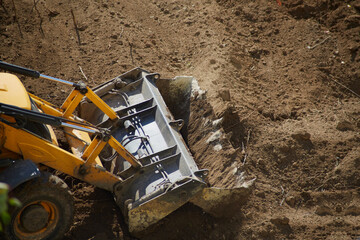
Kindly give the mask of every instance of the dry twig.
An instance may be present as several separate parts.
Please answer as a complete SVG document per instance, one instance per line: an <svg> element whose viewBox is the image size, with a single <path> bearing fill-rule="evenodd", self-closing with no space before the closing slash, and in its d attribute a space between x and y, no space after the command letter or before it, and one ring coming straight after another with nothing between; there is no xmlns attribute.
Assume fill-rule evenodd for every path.
<svg viewBox="0 0 360 240"><path fill-rule="evenodd" d="M74 25L78 40L78 44L81 45L81 41L78 27L76 21L74 13L72 9L71 8L71 12L73 20Z"/></svg>
<svg viewBox="0 0 360 240"><path fill-rule="evenodd" d="M133 44L129 42L130 50L130 55L132 62L133 65L135 66L135 65L132 52Z"/></svg>
<svg viewBox="0 0 360 240"><path fill-rule="evenodd" d="M247 147L250 139L251 133L251 129L249 129L248 132L246 144Z"/></svg>
<svg viewBox="0 0 360 240"><path fill-rule="evenodd" d="M34 1L33 9L35 9L35 10L38 14L38 16L40 20L39 29L43 37L45 37L45 36L42 26L43 20L39 11L37 8L37 4L40 0L35 1L35 0Z"/></svg>
<svg viewBox="0 0 360 240"><path fill-rule="evenodd" d="M88 78L83 71L80 65L79 64L79 68L86 81L89 82L89 79ZM94 84L95 83L93 79L92 80L91 82Z"/></svg>
<svg viewBox="0 0 360 240"><path fill-rule="evenodd" d="M346 89L357 97L360 98L360 95L355 92L349 88L347 87L343 84L335 80L334 78L336 78L336 77L330 74L329 73L330 77L329 79L341 86Z"/></svg>
<svg viewBox="0 0 360 240"><path fill-rule="evenodd" d="M329 36L322 41L312 46L307 46L308 49L313 49L319 45L320 45L324 43L329 39L332 37L330 36Z"/></svg>
<svg viewBox="0 0 360 240"><path fill-rule="evenodd" d="M124 30L123 26L120 34L119 37L120 38L121 38Z"/></svg>
<svg viewBox="0 0 360 240"><path fill-rule="evenodd" d="M281 193L283 197L281 203L280 201L280 206L282 206L286 198L287 194L282 186L281 184L280 187L282 191L282 193Z"/></svg>
<svg viewBox="0 0 360 240"><path fill-rule="evenodd" d="M35 3L35 0L34 1L34 5L33 5L31 10L30 13L32 13L37 4L40 0L37 0Z"/></svg>
<svg viewBox="0 0 360 240"><path fill-rule="evenodd" d="M246 153L246 149L247 149L251 134L251 129L249 129L248 132L246 140L246 144L244 146L244 142L242 142L242 150L241 152L243 156L242 165L245 165L247 158L248 154Z"/></svg>
<svg viewBox="0 0 360 240"><path fill-rule="evenodd" d="M86 81L88 81L88 79L86 75L84 73L80 65L79 64L79 68Z"/></svg>
<svg viewBox="0 0 360 240"><path fill-rule="evenodd" d="M20 24L17 18L17 14L16 7L14 1L15 0L12 0L12 2L14 10L14 20L17 24L20 34L21 38L23 38L23 35L21 29Z"/></svg>

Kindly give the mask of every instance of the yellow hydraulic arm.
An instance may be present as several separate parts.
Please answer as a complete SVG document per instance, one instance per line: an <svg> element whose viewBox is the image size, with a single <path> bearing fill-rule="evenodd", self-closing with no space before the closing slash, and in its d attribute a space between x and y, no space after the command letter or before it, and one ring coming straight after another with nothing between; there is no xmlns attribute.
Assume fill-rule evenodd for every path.
<svg viewBox="0 0 360 240"><path fill-rule="evenodd" d="M49 116L50 115L60 122L60 127L63 127L67 133L76 139L80 136L80 142L86 142L90 141L90 143L81 145L83 151L78 154L72 154L60 148L54 144L31 133L23 129L0 123L3 127L0 129L7 138L4 147L19 154L22 154L25 159L30 159L37 163L43 164L104 189L112 191L113 185L121 180L121 178L105 170L98 158L98 155L108 143L115 151L135 168L139 168L143 165L119 143L115 138L111 136L111 129L100 129L72 114L83 98L86 97L91 101L112 120L114 129L119 125L119 118L116 112L111 108L98 96L88 87L83 82L74 83L40 74L39 72L0 61L0 68L21 74L37 78L42 78L62 83L74 87L74 88L60 108L56 108L51 104L40 98L30 94L31 98L44 113L38 113L41 119L41 114ZM31 110L17 109L24 112ZM90 136L93 136L92 141Z"/></svg>

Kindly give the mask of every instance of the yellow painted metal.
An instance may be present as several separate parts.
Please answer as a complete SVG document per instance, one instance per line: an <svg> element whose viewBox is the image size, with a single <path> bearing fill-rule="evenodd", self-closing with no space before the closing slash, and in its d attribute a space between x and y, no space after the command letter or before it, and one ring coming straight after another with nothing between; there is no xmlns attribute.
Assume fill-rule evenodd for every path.
<svg viewBox="0 0 360 240"><path fill-rule="evenodd" d="M42 99L35 96L36 95L31 95L31 96L41 108L46 108L48 109L43 111L54 116L62 116L67 118L72 117L72 114L82 99L84 95L79 92L81 91L74 89L69 95L65 101L60 108L61 109L56 108L49 103ZM112 120L117 119L118 117L115 111L110 107L96 94L89 88L87 86L87 92L85 96L91 101Z"/></svg>
<svg viewBox="0 0 360 240"><path fill-rule="evenodd" d="M17 214L15 218L13 230L17 238L25 240L38 239L42 239L47 236L58 226L60 219L60 210L54 203L47 201L41 201L37 201L31 202L25 206L23 206ZM47 222L43 228L33 232L29 232L25 230L22 224L22 217L27 208L31 207L33 206L41 206L48 214Z"/></svg>
<svg viewBox="0 0 360 240"><path fill-rule="evenodd" d="M21 157L20 155L10 151L6 149L2 149L0 155L0 159L20 159Z"/></svg>
<svg viewBox="0 0 360 240"><path fill-rule="evenodd" d="M70 146L72 153L76 155L77 157L81 158L83 154L85 148L87 148L87 144L91 144L91 139L88 133L67 127L64 127L65 136ZM38 97L34 95L30 94L31 97L36 104L44 113L58 117L62 117L63 113L62 113L61 109L57 108L53 105ZM95 163L102 167L102 164L99 157L95 157ZM70 116L66 119L75 120L75 116ZM74 125L78 125L87 128L92 129L91 127L87 127L83 125L74 123ZM87 123L87 122L81 119L82 120L78 122Z"/></svg>
<svg viewBox="0 0 360 240"><path fill-rule="evenodd" d="M70 117L75 110L77 106L78 106L81 101L83 97L83 96L79 91L78 94L75 96L67 107L68 108L64 109L65 113L64 111L63 117Z"/></svg>
<svg viewBox="0 0 360 240"><path fill-rule="evenodd" d="M54 144L58 146L58 143L57 138L53 129L50 125L46 125L47 129L48 128L51 138L51 139L53 143Z"/></svg>
<svg viewBox="0 0 360 240"><path fill-rule="evenodd" d="M87 160L98 144L100 140L96 138L92 141L87 133L82 132L68 128L64 128L65 132L71 134L65 134L68 141L72 151L76 156L80 157L84 160ZM141 163L130 153L114 138L111 136L108 142L111 147L115 149L119 154L135 168L141 168ZM43 100L37 97L33 99L40 108L46 113L56 116L61 116L62 112L58 109L54 108L50 106ZM98 156L97 158L96 156L95 161L100 167L102 164ZM89 146L85 146L84 140L86 142L91 142ZM71 136L75 136L82 140L79 140ZM67 117L73 120L73 117ZM93 94L97 96L94 92ZM99 100L102 102L102 99ZM92 162L93 160L89 161ZM91 129L91 127L88 128Z"/></svg>
<svg viewBox="0 0 360 240"><path fill-rule="evenodd" d="M23 156L24 159L30 159L36 163L45 165L57 170L106 190L113 191L113 187L115 183L122 181L121 178L107 171L102 167L95 163L85 165L85 161L71 153L62 149L50 142L40 138L24 130L14 128L8 125L1 123L0 124L4 126L4 133L6 137L6 140L3 147L8 150Z"/></svg>
<svg viewBox="0 0 360 240"><path fill-rule="evenodd" d="M86 165L90 165L94 163L96 158L100 153L107 143L107 142L99 140L97 141L97 145L93 148L91 152L86 159L82 158L86 161ZM97 138L96 138L92 141L94 142ZM92 144L90 144L89 149L91 145L92 147ZM86 150L85 151L86 153Z"/></svg>
<svg viewBox="0 0 360 240"><path fill-rule="evenodd" d="M95 137L92 142L88 133L66 127L64 129L66 137L70 145L73 154L70 153L58 147L55 140L52 143L36 136L25 130L17 129L5 124L0 123L4 130L4 136L6 136L6 140L2 147L15 154L22 155L24 159L30 159L36 163L43 164L74 177L82 180L101 188L112 191L114 184L122 180L121 178L112 174L104 169L98 156L107 143L135 168L138 168L142 166L140 162L119 143L116 139L111 136L107 142ZM62 117L74 121L78 121L78 123L71 122L71 124L77 125L89 129L95 129L90 126L86 126L82 124L87 122L73 115L74 111L84 96L80 91L74 89L67 98L60 109L33 94L29 94L38 107L45 113L53 116ZM115 111L110 107L97 95L89 88L87 87L88 92L84 95L91 101L112 120L119 118ZM22 95L27 97L30 106L30 100L26 91L18 78L17 81L25 91ZM52 138L56 139L53 133ZM9 74L11 76L17 77Z"/></svg>
<svg viewBox="0 0 360 240"><path fill-rule="evenodd" d="M29 94L32 99L41 110L45 113L53 116L60 117L64 114L63 113L61 110L62 109L57 108L53 105L42 99L32 94Z"/></svg>
<svg viewBox="0 0 360 240"><path fill-rule="evenodd" d="M48 105L46 101L38 97L34 98L33 99L34 95L30 95L33 100L36 104L44 113L54 116L59 117L63 117L63 115L62 110L50 105ZM92 125L93 124L88 123L88 122L73 115L69 116L65 118L68 119L72 121L77 121L75 122L71 122L71 124L86 128L90 129L91 130L96 130L90 126ZM87 141L87 139L84 139L84 141ZM88 125L90 125L89 126L85 126ZM87 125L83 125L84 124L85 124Z"/></svg>
<svg viewBox="0 0 360 240"><path fill-rule="evenodd" d="M135 168L139 168L142 166L140 162L130 153L113 137L111 136L108 142L109 145L113 148L127 161Z"/></svg>
<svg viewBox="0 0 360 240"><path fill-rule="evenodd" d="M31 98L35 101L41 101L42 103L54 108L57 108L55 105L49 102L48 102L41 98L33 94L29 93L28 93Z"/></svg>
<svg viewBox="0 0 360 240"><path fill-rule="evenodd" d="M85 148L90 144L91 140L88 134L89 133L84 132L74 129L66 127L64 127L64 130L65 136L70 146L71 150L76 156L81 158L82 155Z"/></svg>
<svg viewBox="0 0 360 240"><path fill-rule="evenodd" d="M6 73L0 73L0 102L3 103L13 105L21 108L30 110L31 108L31 103L26 90L21 82L18 77L12 74Z"/></svg>
<svg viewBox="0 0 360 240"><path fill-rule="evenodd" d="M111 136L109 141L104 141L95 136L92 142L88 133L67 127L64 128L65 134L72 150L73 154L58 147L54 133L51 130L51 137L55 140L52 142L45 140L23 129L18 129L6 124L0 123L0 127L2 130L2 136L7 136L1 143L0 147L7 155L16 156L22 155L24 159L30 159L36 163L45 165L106 190L113 191L113 185L123 179L109 172L104 169L98 156L107 143L112 147L135 168L141 167L141 165L135 157L130 153L115 139ZM31 104L29 95L39 108L45 113L53 116L62 117L79 123L71 123L85 128L92 129L91 125L86 126L81 123L88 123L76 117L72 114L84 96L80 91L74 89L67 98L60 109L42 99L32 94L28 94L21 82L15 75L4 73L0 73L0 102L18 106L25 109L31 109ZM112 120L119 118L115 111L110 107L97 95L88 87L85 96L91 101ZM5 118L13 121L12 117L2 116Z"/></svg>
<svg viewBox="0 0 360 240"><path fill-rule="evenodd" d="M84 160L88 159L88 158L94 150L98 145L100 141L100 139L96 137L97 138L94 138L92 142L90 144L84 151L82 155L82 159Z"/></svg>
<svg viewBox="0 0 360 240"><path fill-rule="evenodd" d="M18 159L22 157L20 155L13 152L5 148L4 147L5 142L6 142L5 127L4 125L0 125L0 159Z"/></svg>
<svg viewBox="0 0 360 240"><path fill-rule="evenodd" d="M88 148L87 147L86 143L91 144L91 139L88 133L77 130L72 128L64 127L65 136L70 146L71 150L73 154L80 158L83 156L84 149ZM38 97L34 95L30 94L31 97L38 106L44 113L49 114L55 116L62 117L63 113L62 113L61 109L57 108L53 105ZM99 166L103 166L102 165L100 158L96 156L95 161ZM66 119L75 120L75 116L71 115ZM76 118L79 122L88 124L87 122L81 119ZM87 127L83 125L73 123L74 125L78 125L87 128L92 129L91 127Z"/></svg>
<svg viewBox="0 0 360 240"><path fill-rule="evenodd" d="M75 89L72 90L72 91L66 99L60 108L62 109L66 109L68 107L75 97L76 96L79 94L79 91Z"/></svg>
<svg viewBox="0 0 360 240"><path fill-rule="evenodd" d="M66 127L64 127L64 130L66 138L70 146L71 150L73 154L80 158L82 158L83 153L84 151L91 142L90 136L87 132L83 132L78 130ZM103 166L99 157L95 157L95 161L99 166Z"/></svg>
<svg viewBox="0 0 360 240"><path fill-rule="evenodd" d="M96 94L89 88L87 87L88 92L84 95L90 100L102 111L112 120L117 119L118 117L115 111L110 107Z"/></svg>

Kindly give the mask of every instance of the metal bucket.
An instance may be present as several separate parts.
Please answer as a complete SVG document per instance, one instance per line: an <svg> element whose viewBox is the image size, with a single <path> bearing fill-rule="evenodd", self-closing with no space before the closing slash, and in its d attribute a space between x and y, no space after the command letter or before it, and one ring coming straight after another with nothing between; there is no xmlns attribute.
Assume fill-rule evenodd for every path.
<svg viewBox="0 0 360 240"><path fill-rule="evenodd" d="M187 101L190 97L191 91L191 78L177 78L178 88L174 91L166 91L166 87L162 89L170 99L181 99L173 94L181 95L182 99L179 103L179 112L184 114L185 121L181 119L176 120L169 111L156 85L169 86L167 82L160 79L159 74L152 74L140 68L136 68L96 87L92 90L103 99L120 117L120 123L112 134L122 145L140 161L143 166L139 169L133 169L129 163L115 153L109 148L105 148L101 154L100 158L109 171L121 177L123 181L116 184L113 191L116 201L128 222L130 232L135 234L144 230L169 214L187 202L192 202L208 211L213 211L225 199L230 199L233 194L243 195L249 188L240 188L236 191L216 188L208 188L205 180L208 170L199 170L185 143L180 131L188 119ZM80 117L100 127L107 127L111 125L111 120L92 103L84 99L79 108Z"/></svg>

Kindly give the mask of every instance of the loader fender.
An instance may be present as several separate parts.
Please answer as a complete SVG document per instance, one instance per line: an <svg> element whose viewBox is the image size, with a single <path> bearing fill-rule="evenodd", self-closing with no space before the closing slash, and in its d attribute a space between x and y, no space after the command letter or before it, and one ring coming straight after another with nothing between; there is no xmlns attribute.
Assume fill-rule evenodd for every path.
<svg viewBox="0 0 360 240"><path fill-rule="evenodd" d="M40 176L41 174L38 168L35 163L34 163L30 160L16 160L16 161L0 173L0 182L3 182L9 185L11 191L12 190L16 188L16 187L25 182Z"/></svg>

